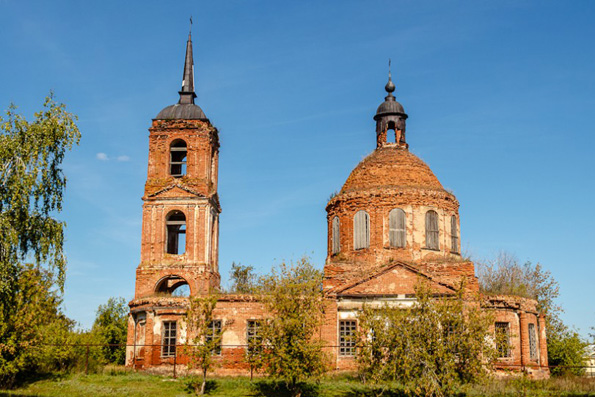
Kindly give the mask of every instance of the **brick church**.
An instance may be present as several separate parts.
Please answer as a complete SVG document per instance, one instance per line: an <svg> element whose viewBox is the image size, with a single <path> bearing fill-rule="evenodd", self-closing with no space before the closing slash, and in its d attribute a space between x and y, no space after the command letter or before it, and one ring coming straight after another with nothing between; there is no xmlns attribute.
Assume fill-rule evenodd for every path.
<svg viewBox="0 0 595 397"><path fill-rule="evenodd" d="M461 278L466 278L468 293L480 292L473 263L461 257L459 203L453 194L445 190L428 165L409 151L406 136L407 113L394 96L395 87L389 75L385 97L375 115L376 149L356 166L339 192L327 203L328 247L323 286L328 304L321 336L329 346L335 370L355 369L355 350L351 336L357 332L359 312L364 304L386 303L406 308L415 302L414 286L420 277L427 278L436 294L453 295ZM183 322L189 295L204 294L213 289L219 289L218 244L220 206L217 192L219 151L218 131L195 102L194 71L191 36L187 42L182 85L177 103L161 110L152 121L149 137L148 173L143 200L141 261L136 271L135 297L130 303L127 364L136 368L161 369L188 362L178 347L187 340ZM535 376L542 377L548 375L545 319L536 309L536 301L514 296L486 296L485 310L494 312L493 333L504 337L506 343L498 348L499 356L495 364L503 368L524 368ZM215 310L214 329L229 324L223 333L219 374L244 374L249 369L243 358L249 338L254 337L256 322L264 317L263 307L254 296L222 294Z"/></svg>

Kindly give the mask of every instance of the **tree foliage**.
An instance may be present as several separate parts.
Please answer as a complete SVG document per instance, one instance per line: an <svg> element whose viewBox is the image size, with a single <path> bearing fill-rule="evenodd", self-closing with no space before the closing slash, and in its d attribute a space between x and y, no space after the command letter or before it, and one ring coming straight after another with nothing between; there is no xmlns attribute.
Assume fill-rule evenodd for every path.
<svg viewBox="0 0 595 397"><path fill-rule="evenodd" d="M30 347L43 341L42 328L55 321L66 320L59 310L60 299L54 288L63 289L66 261L63 253L64 223L52 216L62 210L63 193L66 183L61 167L66 151L79 142L80 133L75 123L76 117L66 111L64 105L56 103L51 95L44 101L43 110L35 114L32 122L17 113L14 105L10 106L4 117L0 117L0 236L0 340L0 385L7 386L13 384L18 374L31 370L37 364L31 353Z"/></svg>
<svg viewBox="0 0 595 397"><path fill-rule="evenodd" d="M366 305L358 318L360 327L357 360L359 372L363 380L369 384L378 386L381 394L392 381L404 385L409 394L424 396L439 396L452 395L460 383L475 381L486 373L484 363L495 355L493 344L486 338L491 322L491 317L481 310L479 303L463 299L463 287L454 296L439 298L434 297L428 283L422 280L415 286L416 302L411 308L400 308L386 304L381 307L373 307Z"/></svg>
<svg viewBox="0 0 595 397"><path fill-rule="evenodd" d="M254 266L246 266L239 263L237 264L233 261L230 273L232 284L230 291L231 293L244 294L249 294L253 293L256 287L256 276L254 273Z"/></svg>
<svg viewBox="0 0 595 397"><path fill-rule="evenodd" d="M324 313L324 299L322 289L322 273L311 265L306 257L291 266L283 263L273 270L271 274L260 278L260 297L269 316L267 320L262 322L261 333L263 347L259 365L270 377L283 381L294 396L300 396L304 382L311 378L316 378L328 369L328 359L323 351L324 342L316 335L322 325Z"/></svg>
<svg viewBox="0 0 595 397"><path fill-rule="evenodd" d="M207 379L207 373L214 368L217 363L214 356L220 351L223 333L225 324L221 324L221 329L218 331L214 329L213 322L215 319L213 314L217 303L218 295L212 293L208 295L189 297L189 307L185 319L187 330L189 336L184 350L189 358L188 369L200 369L203 375L201 386L196 390L197 394L204 395Z"/></svg>
<svg viewBox="0 0 595 397"><path fill-rule="evenodd" d="M108 363L121 365L125 364L126 346L115 346L118 345L125 345L127 340L128 306L124 298L116 298L112 297L108 299L107 303L98 307L96 317L91 332L96 343L101 345L101 358L103 362Z"/></svg>
<svg viewBox="0 0 595 397"><path fill-rule="evenodd" d="M530 262L521 265L513 254L501 252L495 260L478 262L478 278L481 291L487 294L495 295L502 294L521 296L537 300L537 308L540 313L545 315L548 353L548 361L552 374L568 374L581 375L584 371L580 366L584 364L583 352L586 345L578 333L563 323L560 316L564 309L555 302L559 295L559 285L550 272L546 270L538 263L534 265Z"/></svg>

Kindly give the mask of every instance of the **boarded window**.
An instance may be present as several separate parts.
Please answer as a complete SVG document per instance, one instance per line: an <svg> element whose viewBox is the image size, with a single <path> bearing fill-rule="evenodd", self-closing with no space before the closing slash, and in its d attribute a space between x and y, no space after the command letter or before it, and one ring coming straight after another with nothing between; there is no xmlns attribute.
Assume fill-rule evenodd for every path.
<svg viewBox="0 0 595 397"><path fill-rule="evenodd" d="M176 321L164 321L163 324L162 350L162 357L174 357L176 354Z"/></svg>
<svg viewBox="0 0 595 397"><path fill-rule="evenodd" d="M356 213L354 219L354 249L359 249L368 248L370 244L370 225L369 214L365 211L361 210Z"/></svg>
<svg viewBox="0 0 595 397"><path fill-rule="evenodd" d="M431 210L426 213L425 219L426 237L426 248L437 250L439 249L439 236L438 215L436 211Z"/></svg>
<svg viewBox="0 0 595 397"><path fill-rule="evenodd" d="M459 252L459 238L458 233L457 220L456 216L451 216L451 251L457 253Z"/></svg>
<svg viewBox="0 0 595 397"><path fill-rule="evenodd" d="M179 255L184 254L186 246L186 221L184 213L180 211L172 211L167 215L166 222L167 242L166 253L173 254Z"/></svg>
<svg viewBox="0 0 595 397"><path fill-rule="evenodd" d="M389 216L389 241L390 247L397 248L402 248L406 246L406 221L405 212L401 209L397 208L390 211Z"/></svg>
<svg viewBox="0 0 595 397"><path fill-rule="evenodd" d="M506 358L511 357L510 342L510 324L507 322L496 322L495 325L496 351L497 350L498 357L502 358Z"/></svg>
<svg viewBox="0 0 595 397"><path fill-rule="evenodd" d="M336 254L336 253L340 252L340 223L339 219L336 215L332 221L332 254Z"/></svg>
<svg viewBox="0 0 595 397"><path fill-rule="evenodd" d="M205 338L207 343L211 343L214 339L220 337L222 330L222 320L214 320L209 323ZM219 344L213 348L213 354L217 355L221 355L221 344L219 339Z"/></svg>
<svg viewBox="0 0 595 397"><path fill-rule="evenodd" d="M170 146L170 175L177 177L183 177L186 173L186 168L187 146L185 141L179 139L172 142Z"/></svg>
<svg viewBox="0 0 595 397"><path fill-rule="evenodd" d="M356 336L356 320L339 320L339 356L355 356Z"/></svg>
<svg viewBox="0 0 595 397"><path fill-rule="evenodd" d="M532 360L536 360L538 359L537 348L537 342L535 324L531 323L528 325L529 337L530 359Z"/></svg>

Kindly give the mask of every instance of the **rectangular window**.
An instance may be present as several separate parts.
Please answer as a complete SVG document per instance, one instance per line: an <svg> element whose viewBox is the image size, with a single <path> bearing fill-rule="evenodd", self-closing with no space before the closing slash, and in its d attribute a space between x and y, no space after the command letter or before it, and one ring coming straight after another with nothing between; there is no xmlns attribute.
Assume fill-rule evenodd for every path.
<svg viewBox="0 0 595 397"><path fill-rule="evenodd" d="M206 342L211 344L213 340L218 338L219 343L213 348L213 354L217 355L221 355L221 341L220 337L222 330L222 320L214 320L209 323L209 328L206 335Z"/></svg>
<svg viewBox="0 0 595 397"><path fill-rule="evenodd" d="M176 338L177 334L176 321L164 321L163 324L162 353L162 357L174 357L176 354Z"/></svg>
<svg viewBox="0 0 595 397"><path fill-rule="evenodd" d="M339 356L355 356L356 334L356 320L339 320Z"/></svg>
<svg viewBox="0 0 595 397"><path fill-rule="evenodd" d="M532 360L536 360L538 359L537 350L537 342L535 324L531 323L528 325L529 337L530 359Z"/></svg>
<svg viewBox="0 0 595 397"><path fill-rule="evenodd" d="M499 358L506 358L511 357L510 342L510 324L507 322L496 322L495 325L496 347Z"/></svg>
<svg viewBox="0 0 595 397"><path fill-rule="evenodd" d="M246 333L247 341L247 346L248 350L258 349L261 342L262 338L260 334L261 322L260 320L248 320L247 323Z"/></svg>

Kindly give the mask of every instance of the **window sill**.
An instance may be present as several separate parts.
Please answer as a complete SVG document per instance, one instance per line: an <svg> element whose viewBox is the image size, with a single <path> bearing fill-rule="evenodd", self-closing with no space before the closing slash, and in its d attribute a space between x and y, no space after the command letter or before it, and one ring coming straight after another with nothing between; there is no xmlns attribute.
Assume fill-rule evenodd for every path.
<svg viewBox="0 0 595 397"><path fill-rule="evenodd" d="M438 249L426 247L423 247L422 250L433 251L438 252L442 251L438 248Z"/></svg>

